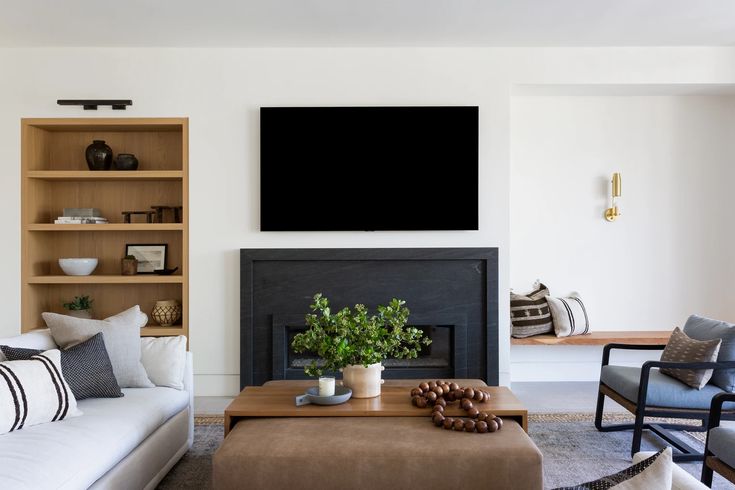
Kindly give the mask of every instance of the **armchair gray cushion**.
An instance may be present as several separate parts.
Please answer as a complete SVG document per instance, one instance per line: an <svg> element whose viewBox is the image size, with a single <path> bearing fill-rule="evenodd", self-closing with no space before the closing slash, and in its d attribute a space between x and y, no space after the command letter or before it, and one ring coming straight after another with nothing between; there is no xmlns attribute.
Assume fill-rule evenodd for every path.
<svg viewBox="0 0 735 490"><path fill-rule="evenodd" d="M735 429L722 427L715 427L709 431L708 448L714 455L727 464L735 469Z"/></svg>
<svg viewBox="0 0 735 490"><path fill-rule="evenodd" d="M709 410L713 396L724 391L720 388L711 384L707 384L700 390L691 387L669 376L663 374L654 368L650 372L646 402L647 406L659 407ZM602 368L601 381L606 385L633 403L637 403L639 385L641 373L641 368L624 366L607 365ZM735 409L735 403L726 403L724 407L728 410Z"/></svg>
<svg viewBox="0 0 735 490"><path fill-rule="evenodd" d="M718 362L735 361L735 325L725 322L695 315L691 315L687 321L683 330L686 335L696 340L705 341L717 339L722 339L722 341L717 359ZM710 383L714 384L726 391L731 392L735 392L735 369L729 369L727 370L718 370L713 373Z"/></svg>

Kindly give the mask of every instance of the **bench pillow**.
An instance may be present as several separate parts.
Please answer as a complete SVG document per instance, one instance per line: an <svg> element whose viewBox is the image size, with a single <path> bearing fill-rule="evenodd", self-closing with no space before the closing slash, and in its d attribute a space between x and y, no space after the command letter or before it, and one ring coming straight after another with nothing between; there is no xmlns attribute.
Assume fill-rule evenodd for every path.
<svg viewBox="0 0 735 490"><path fill-rule="evenodd" d="M685 324L683 330L685 334L694 339L702 341L718 339L722 339L717 361L722 362L735 361L735 325L724 321L720 321L696 315L691 315ZM718 370L713 373L710 383L715 385L728 392L735 392L735 369L730 369L726 370Z"/></svg>
<svg viewBox="0 0 735 490"><path fill-rule="evenodd" d="M61 351L60 361L63 375L74 395L77 400L89 398L114 398L124 396L116 380L108 354L105 347L102 333L98 333L89 339L66 350ZM0 345L0 350L9 361L31 359L33 355L41 354L41 350Z"/></svg>
<svg viewBox="0 0 735 490"><path fill-rule="evenodd" d="M0 362L0 435L34 425L62 420L83 414L78 410L75 397L62 375L59 350L53 349L33 356L28 360Z"/></svg>
<svg viewBox="0 0 735 490"><path fill-rule="evenodd" d="M554 332L552 319L546 298L549 294L549 289L544 285L539 282L532 292L525 294L518 294L511 292L510 297L510 305L512 329L512 336L518 338L522 338Z"/></svg>
<svg viewBox="0 0 735 490"><path fill-rule="evenodd" d="M557 337L567 337L577 335L583 335L589 333L589 321L586 309L580 296L575 293L567 297L548 297L547 299L553 320L554 330Z"/></svg>
<svg viewBox="0 0 735 490"><path fill-rule="evenodd" d="M146 315L142 315L137 305L116 315L103 320L82 319L60 314L44 312L42 316L56 342L63 350L80 343L101 332L112 366L117 382L121 388L140 388L155 387L150 381L141 362L141 353L140 330Z"/></svg>
<svg viewBox="0 0 735 490"><path fill-rule="evenodd" d="M716 361L722 340L718 339L706 341L699 341L689 337L676 326L661 356L661 361L668 362L688 363L701 362L712 362ZM713 369L701 369L697 370L689 369L661 368L660 372L677 379L689 386L700 390L708 383L713 374Z"/></svg>

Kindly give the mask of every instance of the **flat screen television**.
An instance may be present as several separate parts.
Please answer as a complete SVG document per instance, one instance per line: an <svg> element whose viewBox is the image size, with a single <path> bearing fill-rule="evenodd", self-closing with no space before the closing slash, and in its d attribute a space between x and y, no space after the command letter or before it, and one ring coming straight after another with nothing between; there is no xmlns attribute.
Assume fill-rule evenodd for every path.
<svg viewBox="0 0 735 490"><path fill-rule="evenodd" d="M261 231L478 230L478 106L421 107L264 107L260 109L261 150Z"/></svg>

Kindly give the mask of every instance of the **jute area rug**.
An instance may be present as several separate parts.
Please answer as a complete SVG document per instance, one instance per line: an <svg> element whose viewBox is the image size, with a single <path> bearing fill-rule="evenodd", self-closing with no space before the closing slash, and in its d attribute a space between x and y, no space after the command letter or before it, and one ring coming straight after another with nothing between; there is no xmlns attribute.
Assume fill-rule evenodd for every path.
<svg viewBox="0 0 735 490"><path fill-rule="evenodd" d="M599 433L593 426L593 414L585 413L570 414L529 414L529 434L543 454L545 489L587 482L618 471L631 465L629 454L632 435L630 431L607 433ZM159 485L158 489L211 489L211 462L212 456L223 440L223 417L195 417L195 435L193 447L171 471ZM704 433L687 432L681 434L694 448L704 448ZM663 447L663 442L654 436L644 433L642 450L657 450ZM632 417L626 414L610 414L605 417L605 424L632 422ZM680 465L699 480L701 463L691 463ZM716 475L713 488L721 490L734 488L728 482Z"/></svg>

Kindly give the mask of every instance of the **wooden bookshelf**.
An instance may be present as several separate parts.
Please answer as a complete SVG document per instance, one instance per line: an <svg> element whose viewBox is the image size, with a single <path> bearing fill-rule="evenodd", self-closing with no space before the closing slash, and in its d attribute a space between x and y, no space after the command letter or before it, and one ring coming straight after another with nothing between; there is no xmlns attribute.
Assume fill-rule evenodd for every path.
<svg viewBox="0 0 735 490"><path fill-rule="evenodd" d="M188 255L188 118L73 118L69 119L22 119L21 126L22 267L21 274L22 332L44 327L41 313L45 311L65 313L61 304L79 295L89 295L94 301L95 318L105 318L137 304L149 317L149 325L142 329L142 335L188 335L189 310L188 299L189 268ZM166 243L168 247L167 266L180 268L172 275L120 275L120 263L126 244ZM85 148L95 139L105 140L115 153L134 153L141 163L138 171L89 171L85 159ZM154 205L183 206L182 223L123 223L122 211L148 210ZM80 225L64 225L52 223L65 207L98 207L110 224ZM150 318L155 301L177 298L182 304L182 319L172 327L160 327ZM58 259L66 257L96 257L100 262L91 276L65 276L58 265Z"/></svg>

